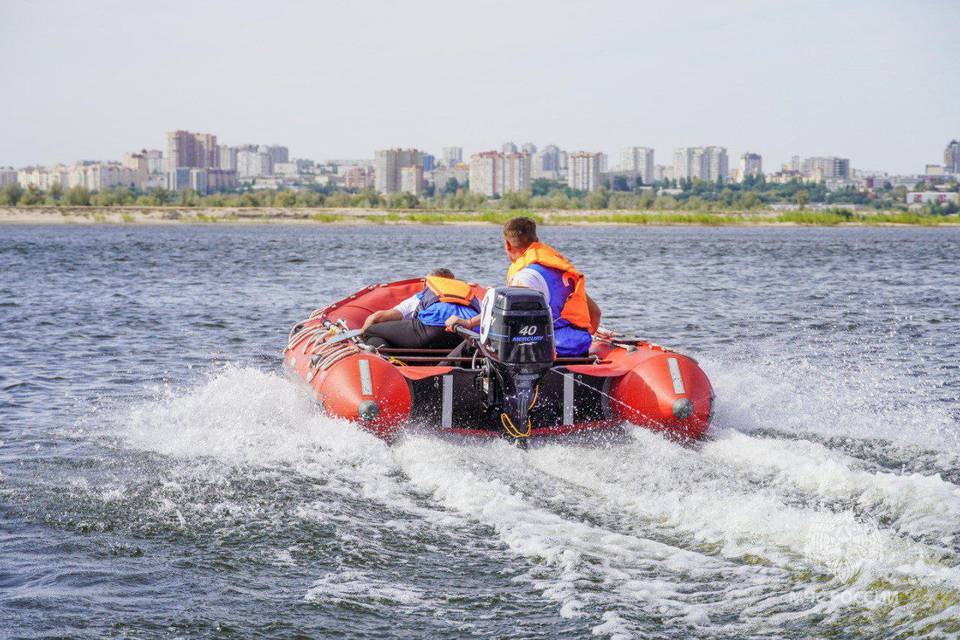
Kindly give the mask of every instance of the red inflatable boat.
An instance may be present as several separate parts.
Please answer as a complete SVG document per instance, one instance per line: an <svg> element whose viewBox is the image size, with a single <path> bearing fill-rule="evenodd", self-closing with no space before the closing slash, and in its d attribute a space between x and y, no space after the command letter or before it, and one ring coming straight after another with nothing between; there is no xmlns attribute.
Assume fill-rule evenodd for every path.
<svg viewBox="0 0 960 640"><path fill-rule="evenodd" d="M390 308L424 288L423 278L385 284L374 285L316 312L292 329L283 357L291 378L301 383L327 414L350 420L389 440L408 424L458 434L510 437L522 445L528 437L556 435L592 429L618 429L626 422L669 432L683 438L699 438L706 432L711 420L713 397L711 384L694 359L655 344L619 337L602 329L595 334L589 356L573 359L554 356L552 320L542 295L529 289L502 286L490 291L472 284L476 296L484 299L480 333L460 329L466 343L454 350L377 348L364 344L358 330L371 312Z"/></svg>

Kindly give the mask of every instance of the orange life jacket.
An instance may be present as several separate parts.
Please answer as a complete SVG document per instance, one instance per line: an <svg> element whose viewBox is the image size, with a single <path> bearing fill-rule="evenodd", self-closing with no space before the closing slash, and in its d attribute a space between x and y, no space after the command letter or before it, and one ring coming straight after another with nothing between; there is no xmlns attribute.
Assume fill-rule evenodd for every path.
<svg viewBox="0 0 960 640"><path fill-rule="evenodd" d="M471 286L467 283L459 280L435 276L427 276L425 284L425 292L421 303L424 308L435 302L451 303L469 307L479 310L479 303L474 294Z"/></svg>
<svg viewBox="0 0 960 640"><path fill-rule="evenodd" d="M591 326L590 314L585 291L585 277L565 258L550 246L536 241L530 245L521 256L512 263L507 274L508 284L518 272L532 264L538 264L545 267L561 271L564 284L573 282L574 286L561 309L560 317L566 320L575 327L589 331Z"/></svg>

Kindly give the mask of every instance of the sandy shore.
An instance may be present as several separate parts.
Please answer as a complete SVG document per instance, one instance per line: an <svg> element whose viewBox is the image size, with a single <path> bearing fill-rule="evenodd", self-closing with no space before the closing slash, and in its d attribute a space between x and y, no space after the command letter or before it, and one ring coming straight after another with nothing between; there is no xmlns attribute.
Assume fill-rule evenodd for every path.
<svg viewBox="0 0 960 640"><path fill-rule="evenodd" d="M498 224L514 213L507 211L446 211L345 208L219 207L162 207L140 206L118 207L59 207L47 206L13 207L0 207L0 224L180 224L184 223L329 224ZM705 213L685 211L579 210L540 210L533 212L547 224L627 224L709 226L794 226L798 224L860 226L889 225L879 215L873 221L874 214L864 214L861 219L849 221L794 221L781 219L785 212L767 211ZM925 224L960 224L960 216L926 217ZM891 226L911 226L895 220Z"/></svg>

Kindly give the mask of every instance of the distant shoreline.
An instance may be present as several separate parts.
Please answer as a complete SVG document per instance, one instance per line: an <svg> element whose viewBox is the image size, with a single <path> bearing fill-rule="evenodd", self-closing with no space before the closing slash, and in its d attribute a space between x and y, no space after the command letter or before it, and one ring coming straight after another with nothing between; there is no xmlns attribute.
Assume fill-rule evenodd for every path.
<svg viewBox="0 0 960 640"><path fill-rule="evenodd" d="M0 207L0 224L55 224L78 225L105 224L140 225L191 224L344 224L351 225L406 224L498 224L515 215L532 215L547 225L720 226L921 226L960 225L960 215L935 216L910 212L856 212L846 215L832 211L799 210L791 211L707 212L643 210L554 210L520 211L498 210L475 211L439 210L400 210L349 208L217 207L141 206L109 207L80 206L76 207L31 206L27 207Z"/></svg>

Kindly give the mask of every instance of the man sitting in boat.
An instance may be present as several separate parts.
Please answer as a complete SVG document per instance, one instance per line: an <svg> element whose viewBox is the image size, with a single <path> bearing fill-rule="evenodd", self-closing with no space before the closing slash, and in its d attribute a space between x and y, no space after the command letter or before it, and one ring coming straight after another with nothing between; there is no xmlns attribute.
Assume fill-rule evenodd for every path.
<svg viewBox="0 0 960 640"><path fill-rule="evenodd" d="M454 348L463 340L459 335L445 331L445 323L452 317L468 320L478 316L481 302L474 296L470 285L457 279L449 269L441 268L433 271L426 277L424 290L411 296L390 309L377 311L368 316L362 327L362 339L368 344L375 347L414 348Z"/></svg>
<svg viewBox="0 0 960 640"><path fill-rule="evenodd" d="M558 356L575 357L587 355L591 344L591 336L600 323L601 311L594 301L586 294L584 276L567 260L553 248L539 241L535 221L528 217L516 217L507 222L503 230L505 251L512 263L507 273L507 283L512 286L524 286L540 291L544 296L553 316L555 345ZM468 318L452 315L447 321L447 326L451 329L458 324L471 328L479 324L480 317Z"/></svg>

